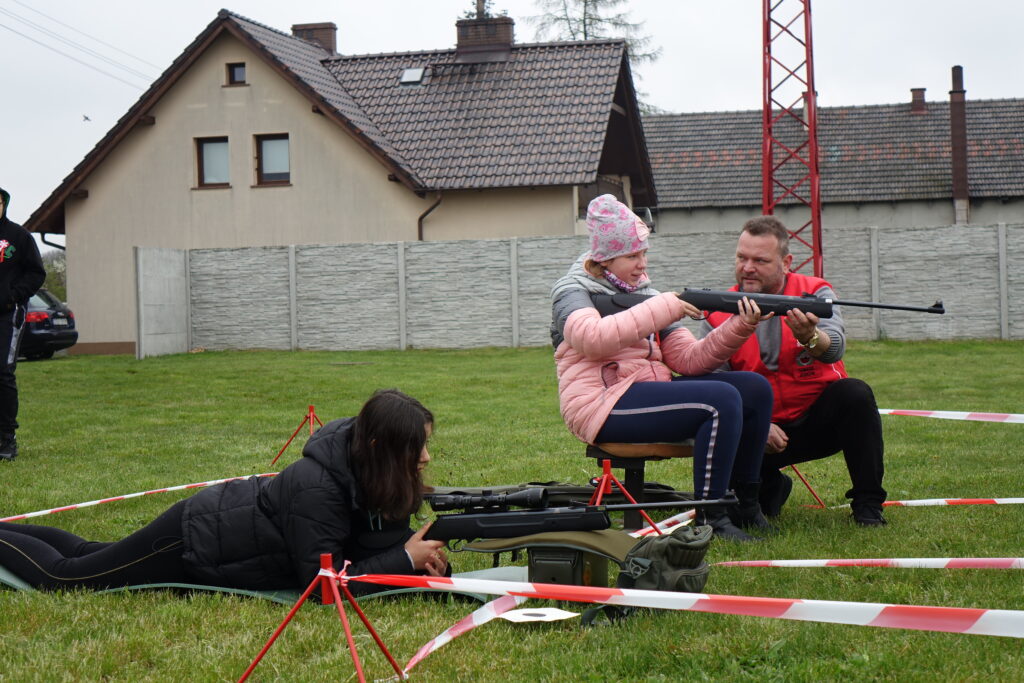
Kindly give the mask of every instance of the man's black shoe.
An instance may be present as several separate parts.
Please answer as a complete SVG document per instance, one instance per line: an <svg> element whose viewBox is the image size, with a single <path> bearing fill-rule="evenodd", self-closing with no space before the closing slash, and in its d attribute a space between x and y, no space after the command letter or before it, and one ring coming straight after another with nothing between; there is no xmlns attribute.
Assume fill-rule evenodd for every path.
<svg viewBox="0 0 1024 683"><path fill-rule="evenodd" d="M873 527L886 525L887 523L883 515L881 506L877 505L859 505L853 507L853 518L858 525L866 527Z"/></svg>
<svg viewBox="0 0 1024 683"><path fill-rule="evenodd" d="M13 461L16 457L18 453L17 442L14 435L3 435L0 439L0 460L7 461Z"/></svg>
<svg viewBox="0 0 1024 683"><path fill-rule="evenodd" d="M762 513L767 517L774 518L780 515L782 507L788 499L791 493L793 484L792 479L779 471L773 476L769 477L762 483L759 496Z"/></svg>

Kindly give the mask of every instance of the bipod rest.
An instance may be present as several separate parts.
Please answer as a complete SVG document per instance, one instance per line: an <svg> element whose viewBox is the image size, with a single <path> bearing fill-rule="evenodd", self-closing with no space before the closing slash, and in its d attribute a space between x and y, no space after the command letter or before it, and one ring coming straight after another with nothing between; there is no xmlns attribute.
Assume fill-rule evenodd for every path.
<svg viewBox="0 0 1024 683"><path fill-rule="evenodd" d="M322 428L323 424L315 412L313 405L309 405L307 413L299 425L273 459L271 465L275 464L280 457L305 424L309 423L309 431L311 437L314 433L314 421Z"/></svg>
<svg viewBox="0 0 1024 683"><path fill-rule="evenodd" d="M808 490L817 503L816 505L808 505L805 507L809 507L819 509L825 509L826 506L809 482L794 464L788 466L796 473L798 477Z"/></svg>
<svg viewBox="0 0 1024 683"><path fill-rule="evenodd" d="M399 680L405 680L407 676L389 651L347 587L345 572L349 562L346 562L340 575L333 568L332 555L323 553L320 557L321 567L320 571L300 597L240 678L238 683L243 683L249 676L292 619L299 609L318 586L323 604L335 604L345 633L346 639L356 672L358 680L362 683L366 681L341 597L354 609L380 649L394 669Z"/></svg>
<svg viewBox="0 0 1024 683"><path fill-rule="evenodd" d="M612 463L610 459L604 459L601 461L602 467L602 473L596 483L595 489L590 499L589 504L594 505L600 505L604 496L612 492L612 485L616 486L629 502L633 504L638 504L638 502L634 497L618 479L614 475L611 470ZM640 509L639 514L658 535L662 533L656 524L644 510Z"/></svg>

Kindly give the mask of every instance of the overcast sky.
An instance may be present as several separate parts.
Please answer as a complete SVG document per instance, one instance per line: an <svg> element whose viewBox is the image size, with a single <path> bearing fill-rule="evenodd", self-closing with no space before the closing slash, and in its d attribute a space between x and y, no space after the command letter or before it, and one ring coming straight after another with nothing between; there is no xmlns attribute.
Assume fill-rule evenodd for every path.
<svg viewBox="0 0 1024 683"><path fill-rule="evenodd" d="M0 107L0 185L12 193L11 219L23 223L175 57L213 20L221 7L286 32L292 24L330 21L338 25L338 52L352 54L450 48L455 42L455 21L475 4L469 0L302 0L298 3L263 0L179 0L158 2L133 0L0 0L0 63L3 67ZM948 101L951 66L963 65L968 99L1024 98L1024 54L1019 33L1024 23L1024 4L1015 0L816 0L812 6L815 71L820 106L875 104L909 101L911 87L925 87L928 101ZM659 61L641 68L639 87L650 104L672 112L760 109L761 97L761 3L757 0L630 0L630 19L645 22L644 30L663 51ZM534 42L534 29L525 19L537 13L533 0L494 0L494 9L515 18L517 42Z"/></svg>

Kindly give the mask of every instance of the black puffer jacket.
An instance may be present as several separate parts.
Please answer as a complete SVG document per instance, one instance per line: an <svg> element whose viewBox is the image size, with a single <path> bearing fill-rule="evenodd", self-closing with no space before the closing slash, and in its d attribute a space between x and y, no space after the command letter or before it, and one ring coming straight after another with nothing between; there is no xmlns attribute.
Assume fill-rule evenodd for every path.
<svg viewBox="0 0 1024 683"><path fill-rule="evenodd" d="M349 455L354 417L331 421L314 434L303 449L303 457L275 477L234 481L207 488L186 501L183 517L184 559L187 573L198 583L255 590L284 589L305 590L319 570L321 553L331 553L338 570L347 559L352 562L347 574L380 573L410 574L413 570L403 544L412 534L408 518L395 522L381 522L380 518L362 509ZM360 593L358 584L352 584L353 592Z"/></svg>
<svg viewBox="0 0 1024 683"><path fill-rule="evenodd" d="M0 196L3 200L3 208L0 212L0 311L11 310L16 303L26 307L29 298L44 284L46 273L35 240L24 228L7 217L7 212L10 202L10 194L0 187Z"/></svg>

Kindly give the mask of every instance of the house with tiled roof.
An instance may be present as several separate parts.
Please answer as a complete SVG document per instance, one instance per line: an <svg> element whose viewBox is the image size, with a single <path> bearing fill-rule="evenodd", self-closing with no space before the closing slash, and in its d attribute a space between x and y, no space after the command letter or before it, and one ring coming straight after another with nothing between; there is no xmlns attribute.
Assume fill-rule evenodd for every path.
<svg viewBox="0 0 1024 683"><path fill-rule="evenodd" d="M30 217L25 226L35 232L65 234L70 303L78 315L80 339L76 352L133 352L137 333L134 247L185 249L571 235L581 232L580 210L596 194L609 191L638 208L658 205L624 42L615 40L516 45L510 17L484 17L458 21L455 49L355 56L336 53L336 26L331 23L295 25L289 35L223 9ZM373 263L361 264L372 282Z"/></svg>
<svg viewBox="0 0 1024 683"><path fill-rule="evenodd" d="M817 118L823 228L868 226L889 227L1015 224L1024 223L1024 99L965 101L963 120L967 131L962 154L956 155L951 115L957 90L951 91L951 102L926 102L923 89L914 88L909 103L819 108ZM657 230L664 233L718 231L736 232L746 219L761 212L761 172L762 114L760 110L647 116L643 121L658 192ZM774 212L793 230L808 221L808 211L790 199ZM792 117L780 117L775 133L797 139L801 134L785 129L798 125ZM956 174L966 181L963 198L953 196ZM794 185L796 176L781 177L783 184ZM965 160L958 169L955 158Z"/></svg>

